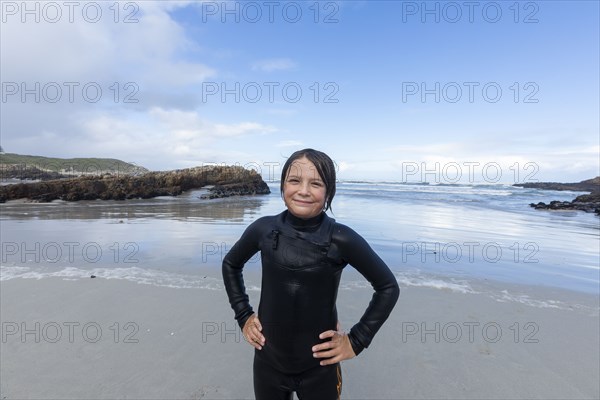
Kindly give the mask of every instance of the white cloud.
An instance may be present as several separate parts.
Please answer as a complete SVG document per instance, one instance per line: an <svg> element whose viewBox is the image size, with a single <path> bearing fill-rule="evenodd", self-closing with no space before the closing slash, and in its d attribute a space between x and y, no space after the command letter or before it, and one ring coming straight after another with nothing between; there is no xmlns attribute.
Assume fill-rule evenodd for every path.
<svg viewBox="0 0 600 400"><path fill-rule="evenodd" d="M78 138L72 139L78 147L91 146L98 152L116 157L133 158L140 164L152 169L171 168L182 158L206 163L206 158L202 161L203 156L211 158L212 147L219 141L232 139L241 140L251 139L255 135L276 132L274 127L248 121L228 124L216 123L202 119L197 113L177 110L167 110L160 108L154 108L148 112L133 119L131 115L115 116L100 114L91 119L79 122L82 133Z"/></svg>
<svg viewBox="0 0 600 400"><path fill-rule="evenodd" d="M294 140L285 140L287 141L282 141L275 144L275 147L297 147L302 145L302 142Z"/></svg>
<svg viewBox="0 0 600 400"><path fill-rule="evenodd" d="M298 113L298 109L282 109L270 108L265 110L266 113L270 115L283 116L292 116Z"/></svg>
<svg viewBox="0 0 600 400"><path fill-rule="evenodd" d="M354 170L356 169L357 165L353 163L350 163L345 161L341 161L337 163L339 173L342 173Z"/></svg>
<svg viewBox="0 0 600 400"><path fill-rule="evenodd" d="M124 3L118 3L121 8L119 16L120 22L116 23L113 2L99 2L102 6L102 18L96 23L87 22L82 15L83 5L79 4L73 13L73 23L69 22L69 9L60 2L56 3L62 11L62 18L56 23L46 23L42 17L41 23L36 23L33 16L27 18L25 23L21 22L20 15L8 16L2 26L1 44L2 48L1 66L3 73L3 81L35 83L62 82L77 82L82 85L88 82L106 83L105 90L113 82L134 82L140 87L140 97L148 87L166 91L199 84L207 78L216 74L216 70L200 62L182 58L183 54L192 54L197 51L196 46L187 36L182 26L173 19L168 11L194 2L151 2L129 3L139 8L122 10ZM138 23L122 23L125 16L134 11ZM43 1L31 4L43 5ZM71 104L72 109L78 104Z"/></svg>
<svg viewBox="0 0 600 400"><path fill-rule="evenodd" d="M113 2L101 2L103 17L98 23L89 23L81 18L81 9L74 14L74 23L68 21L68 10L63 8L63 19L57 23L35 23L34 19L22 24L19 14L1 25L1 64L3 81L22 83L34 88L35 83L57 82L64 90L62 101L51 104L47 102L36 103L31 95L25 103L18 94L2 105L3 114L1 124L3 146L11 151L63 157L88 156L118 158L152 168L171 168L175 165L196 163L204 159L213 159L214 154L229 154L214 150L219 139L245 138L276 132L274 127L248 120L229 122L210 121L199 114L200 97L198 87L207 78L217 74L217 70L198 59L199 49L169 12L188 5L198 6L198 2L147 1L132 3L138 8L134 16L140 22L128 24L113 22ZM82 99L81 87L88 82L95 82L101 87L102 95L97 104ZM68 101L68 88L63 82L77 82L74 101ZM131 94L138 103L124 103L124 97ZM134 82L136 90L125 88L126 82ZM121 10L120 19L134 9ZM40 8L45 3L36 2Z"/></svg>
<svg viewBox="0 0 600 400"><path fill-rule="evenodd" d="M274 59L270 59L262 60L256 62L252 65L252 69L265 72L269 72L294 69L296 65L293 61L287 58L278 58Z"/></svg>
<svg viewBox="0 0 600 400"><path fill-rule="evenodd" d="M270 133L276 131L276 129L272 127L263 125L258 123L250 122L242 122L244 123L232 124L214 124L212 132L217 136L225 136L229 137L242 135L250 133Z"/></svg>

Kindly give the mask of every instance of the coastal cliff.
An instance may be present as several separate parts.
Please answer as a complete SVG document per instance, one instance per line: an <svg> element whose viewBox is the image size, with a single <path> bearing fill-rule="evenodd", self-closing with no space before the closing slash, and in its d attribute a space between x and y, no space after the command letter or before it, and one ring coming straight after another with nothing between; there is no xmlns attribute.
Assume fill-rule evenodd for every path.
<svg viewBox="0 0 600 400"><path fill-rule="evenodd" d="M238 166L205 166L171 171L155 172L148 172L138 176L105 174L96 176L83 176L67 179L58 179L40 182L22 183L0 186L0 202L24 198L37 202L48 202L59 199L67 201L90 200L100 199L105 200L121 200L139 198L150 198L158 196L176 196L190 189L196 189L211 185L210 192L205 198L225 197L239 195L269 194L270 190L259 174L252 170L247 170Z"/></svg>

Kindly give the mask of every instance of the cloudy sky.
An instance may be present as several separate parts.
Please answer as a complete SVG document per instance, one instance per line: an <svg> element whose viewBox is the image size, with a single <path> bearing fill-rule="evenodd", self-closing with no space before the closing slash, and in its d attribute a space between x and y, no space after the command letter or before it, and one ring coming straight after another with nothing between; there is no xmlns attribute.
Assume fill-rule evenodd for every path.
<svg viewBox="0 0 600 400"><path fill-rule="evenodd" d="M239 164L258 169L268 178L292 151L309 146L327 152L337 162L341 179L364 179L448 181L469 180L508 182L534 180L576 181L599 175L599 3L595 1L451 2L369 1L248 2L150 1L124 2L39 2L1 1L1 144L6 152L61 157L114 157L158 171L214 163Z"/></svg>

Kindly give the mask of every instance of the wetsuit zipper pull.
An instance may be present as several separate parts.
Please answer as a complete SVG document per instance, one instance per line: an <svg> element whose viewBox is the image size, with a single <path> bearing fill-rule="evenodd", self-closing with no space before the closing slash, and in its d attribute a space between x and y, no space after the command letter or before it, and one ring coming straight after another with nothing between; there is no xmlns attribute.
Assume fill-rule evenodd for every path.
<svg viewBox="0 0 600 400"><path fill-rule="evenodd" d="M278 243L279 231L275 230L272 231L273 235L273 240L272 249L275 250L277 249Z"/></svg>

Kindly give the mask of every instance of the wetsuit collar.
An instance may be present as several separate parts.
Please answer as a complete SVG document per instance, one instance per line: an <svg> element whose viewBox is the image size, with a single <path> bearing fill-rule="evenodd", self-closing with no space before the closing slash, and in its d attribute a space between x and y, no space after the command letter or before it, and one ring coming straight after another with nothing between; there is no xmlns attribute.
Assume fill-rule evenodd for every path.
<svg viewBox="0 0 600 400"><path fill-rule="evenodd" d="M318 215L314 217L306 219L300 218L295 216L290 212L287 209L284 213L284 221L289 224L296 228L305 229L318 227L321 223L326 215L325 212L322 212Z"/></svg>

